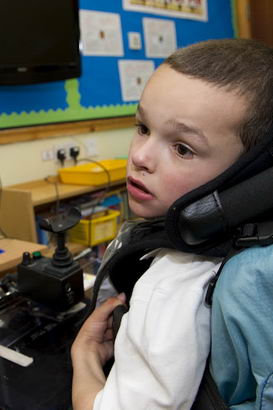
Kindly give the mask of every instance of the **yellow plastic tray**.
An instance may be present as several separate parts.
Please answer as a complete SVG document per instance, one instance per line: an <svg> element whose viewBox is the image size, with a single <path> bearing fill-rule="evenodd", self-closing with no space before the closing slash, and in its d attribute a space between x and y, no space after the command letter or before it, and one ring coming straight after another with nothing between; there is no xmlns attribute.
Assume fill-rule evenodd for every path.
<svg viewBox="0 0 273 410"><path fill-rule="evenodd" d="M124 179L126 175L126 171L127 159L108 159L106 160L102 160L97 163L91 163L64 168L59 169L59 175L62 183L82 185L101 185L120 180Z"/></svg>
<svg viewBox="0 0 273 410"><path fill-rule="evenodd" d="M98 244L112 240L116 236L118 227L118 219L120 215L119 211L109 209L107 212L107 215L89 220L83 219L74 227L69 231L69 241L84 244L90 246L94 246Z"/></svg>

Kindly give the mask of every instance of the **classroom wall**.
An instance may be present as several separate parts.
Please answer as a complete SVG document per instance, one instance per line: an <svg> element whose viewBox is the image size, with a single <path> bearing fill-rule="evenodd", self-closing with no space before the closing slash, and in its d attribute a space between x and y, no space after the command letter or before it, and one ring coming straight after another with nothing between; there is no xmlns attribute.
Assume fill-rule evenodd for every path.
<svg viewBox="0 0 273 410"><path fill-rule="evenodd" d="M169 9L160 14L163 10L159 7L149 10L149 6L140 9L135 0L118 0L114 1L104 0L79 0L82 42L81 40L82 73L79 78L66 81L59 81L47 83L12 86L0 85L0 129L43 124L125 116L134 114L142 88L151 72L177 47L183 47L198 41L221 38L234 37L234 26L232 10L232 4L234 0L200 0L200 11L192 12L186 7L187 12L183 13ZM141 49L130 48L128 34L136 32L140 37ZM138 12L123 8L124 1L133 7L137 7ZM39 49L40 44L36 44L33 37L34 49Z"/></svg>
<svg viewBox="0 0 273 410"><path fill-rule="evenodd" d="M84 144L87 139L93 139L96 143L98 154L94 159L101 159L126 156L133 132L133 129L127 129L104 131L70 137L44 139L0 146L0 180L3 186L7 186L44 178L50 175L56 175L60 164L54 160L42 161L42 152L62 144L73 143L80 146L81 150L81 157L86 157L86 150ZM178 37L178 46L183 46L198 40L203 40L209 38L219 38L233 36L232 5L235 0L215 0L213 1L208 1L208 10L209 18L208 22L201 22L188 19L177 19L176 26ZM117 2L109 2L106 0L99 0L92 4L92 9L106 11L119 12L139 22L137 26L133 24L133 20L124 21L124 44L127 44L127 31L131 31L135 26L139 32L142 31L140 23L142 17L141 13L124 12L121 8L121 1ZM106 59L85 56L85 60L90 59L90 66L97 62L101 61L105 64ZM82 8L90 8L89 1L81 0ZM2 112L8 111L6 105L6 98L1 100L4 105ZM15 110L14 107L9 112L24 112L26 108ZM144 48L140 51L143 59L144 57ZM0 128L8 127L1 122ZM109 93L109 88L106 83L106 92ZM66 165L73 165L72 161L66 163ZM89 76L87 85L93 76ZM15 101L12 94L11 102ZM106 57L109 61L114 59ZM74 89L74 95L78 96ZM159 17L154 15L149 17ZM161 59L157 59L159 64ZM109 70L106 66L105 70Z"/></svg>
<svg viewBox="0 0 273 410"><path fill-rule="evenodd" d="M0 146L0 175L2 186L6 186L44 178L50 175L56 175L60 164L53 160L43 161L41 156L43 151L51 149L59 145L72 143L79 146L81 150L81 158L86 157L86 149L84 145L86 141L94 140L98 152L98 156L93 156L94 160L127 156L128 150L133 133L133 129L129 128L115 130L96 132L60 138L54 138L4 145ZM72 161L66 161L66 165L73 165Z"/></svg>

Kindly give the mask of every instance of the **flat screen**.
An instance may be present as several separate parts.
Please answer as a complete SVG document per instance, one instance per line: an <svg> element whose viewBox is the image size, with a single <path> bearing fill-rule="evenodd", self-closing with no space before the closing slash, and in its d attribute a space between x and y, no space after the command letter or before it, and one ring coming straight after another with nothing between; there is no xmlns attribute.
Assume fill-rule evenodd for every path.
<svg viewBox="0 0 273 410"><path fill-rule="evenodd" d="M0 84L23 84L36 82L53 81L76 77L80 76L79 30L78 0L0 0Z"/></svg>

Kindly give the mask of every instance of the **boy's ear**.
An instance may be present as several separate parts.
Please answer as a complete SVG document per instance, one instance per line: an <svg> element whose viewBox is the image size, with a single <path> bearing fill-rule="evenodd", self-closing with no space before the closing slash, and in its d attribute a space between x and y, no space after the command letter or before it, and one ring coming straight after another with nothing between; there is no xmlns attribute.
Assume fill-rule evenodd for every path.
<svg viewBox="0 0 273 410"><path fill-rule="evenodd" d="M261 218L268 211L273 208L273 199L271 194L273 189L273 152L272 133L263 140L263 143L258 145L242 156L239 160L223 173L208 183L203 185L178 199L169 209L166 218L166 232L173 245L179 250L199 253L203 253L219 244L231 239L237 227L257 217Z"/></svg>

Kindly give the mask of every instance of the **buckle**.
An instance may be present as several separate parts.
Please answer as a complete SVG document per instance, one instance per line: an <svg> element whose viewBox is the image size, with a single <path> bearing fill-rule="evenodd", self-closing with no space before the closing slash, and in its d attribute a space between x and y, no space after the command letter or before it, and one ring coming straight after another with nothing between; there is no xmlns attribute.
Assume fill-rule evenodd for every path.
<svg viewBox="0 0 273 410"><path fill-rule="evenodd" d="M271 223L251 224L247 224L242 227L241 230L234 239L234 246L238 248L245 247L250 247L256 245L261 246L265 246L269 245L273 243L273 232L272 221Z"/></svg>

